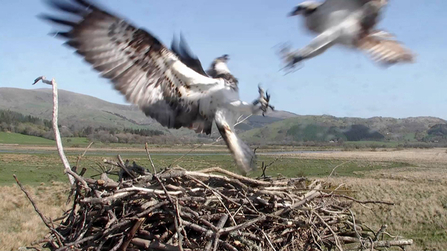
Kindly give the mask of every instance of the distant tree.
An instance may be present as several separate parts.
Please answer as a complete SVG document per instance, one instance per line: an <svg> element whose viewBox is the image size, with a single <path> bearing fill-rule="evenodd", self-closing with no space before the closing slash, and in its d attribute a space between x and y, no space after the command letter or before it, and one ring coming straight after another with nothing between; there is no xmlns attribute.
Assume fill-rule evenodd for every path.
<svg viewBox="0 0 447 251"><path fill-rule="evenodd" d="M428 136L429 135L434 136L447 136L447 124L437 124L433 126L427 131Z"/></svg>
<svg viewBox="0 0 447 251"><path fill-rule="evenodd" d="M358 125L352 125L344 134L347 140L350 141L372 140L381 140L385 138L383 135L376 131L371 130L371 129L366 126L357 124Z"/></svg>

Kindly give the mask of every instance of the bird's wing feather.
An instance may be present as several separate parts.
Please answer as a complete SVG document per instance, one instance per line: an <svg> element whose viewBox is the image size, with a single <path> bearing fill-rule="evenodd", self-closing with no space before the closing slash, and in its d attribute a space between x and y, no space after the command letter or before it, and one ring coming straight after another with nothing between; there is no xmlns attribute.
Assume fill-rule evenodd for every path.
<svg viewBox="0 0 447 251"><path fill-rule="evenodd" d="M359 7L362 6L367 3L372 2L376 2L381 4L382 5L386 5L388 2L388 0L327 0L322 4L329 6L345 6L343 7L351 6L355 6Z"/></svg>
<svg viewBox="0 0 447 251"><path fill-rule="evenodd" d="M73 0L68 3L55 0L48 0L49 4L67 15L62 19L49 16L41 16L45 19L57 24L69 27L68 31L55 33L68 40L66 44L72 47L104 77L109 79L114 83L114 87L126 96L127 100L139 106L145 113L169 128L196 127L197 131L205 128L210 132L212 118L204 118L203 114L212 116L214 114L209 105L200 105L206 100L210 101L212 94L225 88L224 80L218 79L213 79L202 75L191 69L179 60L175 54L168 49L156 38L148 32L142 29L138 29L126 21L99 8L84 0ZM68 18L73 15L77 18Z"/></svg>
<svg viewBox="0 0 447 251"><path fill-rule="evenodd" d="M205 72L200 61L197 56L194 55L188 45L185 39L181 33L180 36L180 41L178 41L176 36L174 36L174 38L171 44L171 49L182 62L190 68L197 72L198 73L204 76L208 76Z"/></svg>
<svg viewBox="0 0 447 251"><path fill-rule="evenodd" d="M402 44L395 40L390 36L383 35L388 33L381 31L376 31L367 36L363 38L359 41L358 47L363 50L371 56L373 60L382 64L388 65L401 62L405 62L409 63L414 62L415 57L413 53L402 45ZM378 33L378 35L374 34Z"/></svg>
<svg viewBox="0 0 447 251"><path fill-rule="evenodd" d="M330 47L333 43L340 35L340 27L335 27L325 31L316 37L306 46L298 51L299 55L303 58L310 58L318 55L325 51L328 47Z"/></svg>
<svg viewBox="0 0 447 251"><path fill-rule="evenodd" d="M363 0L327 0L321 4L318 8L322 11L329 11L333 12L342 10L346 10L353 11L357 9L361 8L365 1Z"/></svg>
<svg viewBox="0 0 447 251"><path fill-rule="evenodd" d="M244 143L236 134L233 126L235 122L234 119L234 114L230 111L226 109L219 109L216 113L215 119L216 125L222 137L230 151L237 165L245 175L256 168L256 158L255 153L251 150L249 146Z"/></svg>
<svg viewBox="0 0 447 251"><path fill-rule="evenodd" d="M372 19L371 16L378 13L381 8L387 4L387 0L327 0L318 7L318 11L322 14L319 16L323 23L336 25L345 20L348 16L357 11L363 8L366 10L370 10L370 7L365 8L365 6L373 6L377 9L376 13L366 13L368 16L368 20Z"/></svg>

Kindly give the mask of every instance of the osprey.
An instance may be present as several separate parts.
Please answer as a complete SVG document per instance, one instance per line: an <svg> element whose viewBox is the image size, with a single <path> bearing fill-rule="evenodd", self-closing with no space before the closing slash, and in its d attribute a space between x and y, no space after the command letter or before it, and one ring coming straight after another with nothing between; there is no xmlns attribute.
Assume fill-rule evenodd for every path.
<svg viewBox="0 0 447 251"><path fill-rule="evenodd" d="M309 45L295 52L289 52L287 48L281 51L283 57L289 67L293 67L294 64L303 60L317 56L335 44L339 44L364 51L370 55L374 61L384 65L389 65L402 62L413 62L414 56L409 50L405 48L390 34L384 31L375 29L382 8L387 4L387 0L327 0L322 3L310 1L306 1L298 5L288 16L304 15L307 29L319 35L311 41Z"/></svg>
<svg viewBox="0 0 447 251"><path fill-rule="evenodd" d="M56 24L68 27L68 29L54 34L67 40L66 44L72 47L105 78L110 79L116 89L124 95L128 101L138 106L146 115L151 117L167 128L178 128L185 127L193 129L199 133L211 134L212 122L214 121L241 171L245 174L253 169L255 156L253 151L237 137L233 126L238 114L244 114L267 110L269 97L263 95L253 103L246 103L239 99L237 79L231 74L226 65L228 59L227 55L217 58L213 63L210 70L214 75L208 76L196 67L201 67L199 59L193 57L185 45L180 44L176 52L171 51L149 32L137 28L125 20L101 9L85 0L74 0L66 2L55 0L48 0L49 5L67 15L63 19L42 14L41 18ZM261 103L260 107L254 104ZM263 89L259 88L260 94Z"/></svg>

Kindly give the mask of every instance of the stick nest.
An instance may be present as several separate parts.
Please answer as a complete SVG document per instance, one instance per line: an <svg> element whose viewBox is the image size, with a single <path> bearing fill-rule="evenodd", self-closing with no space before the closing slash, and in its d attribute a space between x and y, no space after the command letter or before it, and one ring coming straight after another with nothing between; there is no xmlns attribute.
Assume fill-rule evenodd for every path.
<svg viewBox="0 0 447 251"><path fill-rule="evenodd" d="M266 180L247 178L219 168L212 168L199 171L189 171L179 168L172 168L156 174L144 171L139 174L122 163L117 163L125 171L119 182L112 180L104 172L99 179L85 178L78 174L71 194L74 198L72 207L62 218L61 223L45 238L45 246L53 250L248 250L341 250L351 243L351 248L372 250L379 247L402 246L411 244L412 240L379 240L387 226L376 232L360 224L350 209L353 203L374 203L393 204L386 202L368 201L362 202L345 195L337 194L334 189L327 189L328 185L318 180L311 182L303 178Z"/></svg>

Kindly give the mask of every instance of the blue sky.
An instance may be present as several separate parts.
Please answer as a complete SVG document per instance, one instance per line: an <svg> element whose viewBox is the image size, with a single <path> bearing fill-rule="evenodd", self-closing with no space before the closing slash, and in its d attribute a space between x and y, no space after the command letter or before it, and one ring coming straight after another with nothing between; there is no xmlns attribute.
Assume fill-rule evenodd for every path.
<svg viewBox="0 0 447 251"><path fill-rule="evenodd" d="M198 0L191 1L177 0L136 0L130 1L100 0L101 5L151 32L165 44L169 45L175 33L183 32L191 48L207 68L212 59L223 54L230 54L229 68L240 81L240 92L242 100L251 101L257 97L257 87L259 83L273 94L271 103L278 109L305 115L317 115L326 114L342 117L371 117L375 116L394 117L433 116L447 119L447 73L446 69L447 49L446 15L447 1L439 0L422 1L410 0L391 0L378 27L393 33L418 55L416 64L399 65L383 68L372 62L362 53L340 47L332 48L320 56L306 61L298 71L286 75L280 69L282 65L276 53L279 44L290 43L295 49L305 45L313 38L304 30L302 19L286 17L287 13L299 2L292 1L262 0L232 0L220 1ZM59 40L47 35L52 29L50 25L36 18L37 14L52 11L40 0L17 0L13 1L2 1L0 11L0 87L39 88L31 85L34 78L41 75L56 78L60 88L97 97L114 103L125 103L124 98L93 70Z"/></svg>

